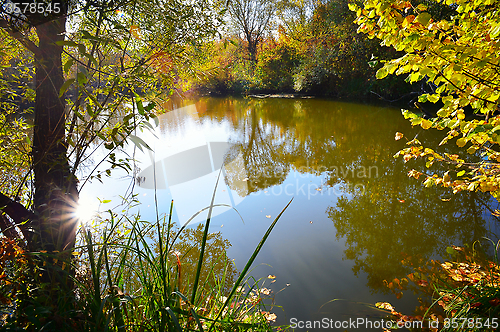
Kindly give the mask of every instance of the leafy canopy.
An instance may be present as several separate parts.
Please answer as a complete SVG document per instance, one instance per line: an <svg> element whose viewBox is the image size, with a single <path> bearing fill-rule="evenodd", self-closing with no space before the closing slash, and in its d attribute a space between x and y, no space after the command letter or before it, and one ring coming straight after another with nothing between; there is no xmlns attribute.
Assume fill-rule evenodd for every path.
<svg viewBox="0 0 500 332"><path fill-rule="evenodd" d="M436 161L449 163L453 168L443 175L426 175L425 186L440 185L453 188L454 192L465 190L473 191L477 190L490 191L496 198L500 192L500 148L500 116L496 114L500 96L500 11L499 0L455 0L427 1L417 4L413 1L399 0L394 1L378 0L366 0L363 8L350 4L350 9L356 11L357 17L355 22L359 25L358 32L366 33L371 38L379 38L382 45L390 46L404 53L401 57L388 61L375 75L380 79L390 74L406 75L409 82L427 81L434 92L419 96L419 102L443 103L435 119L428 120L409 111L403 111L405 118L424 129L435 128L448 131L440 146L451 141L471 154L480 156L477 162L465 163L466 158L455 154L439 153L429 148L424 148L416 138L408 142L409 147L398 152L396 156L403 156L405 162L413 158L426 158L428 168ZM450 15L437 15L430 8L447 11ZM408 175L418 178L423 174L413 170ZM466 118L466 113L471 110L476 114L474 118ZM402 134L397 133L396 139L402 138Z"/></svg>

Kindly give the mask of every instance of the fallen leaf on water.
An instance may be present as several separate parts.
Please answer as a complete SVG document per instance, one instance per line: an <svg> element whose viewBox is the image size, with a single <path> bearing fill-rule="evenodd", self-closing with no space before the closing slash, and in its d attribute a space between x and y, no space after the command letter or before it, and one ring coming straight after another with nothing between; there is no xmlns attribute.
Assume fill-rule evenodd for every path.
<svg viewBox="0 0 500 332"><path fill-rule="evenodd" d="M274 279L277 277L274 275L268 275L268 277L266 278L270 279Z"/></svg>
<svg viewBox="0 0 500 332"><path fill-rule="evenodd" d="M264 294L265 295L270 295L271 291L270 289L266 288L262 288L261 290L260 288L260 293Z"/></svg>
<svg viewBox="0 0 500 332"><path fill-rule="evenodd" d="M269 313L264 311L262 312L268 322L275 322L277 317L277 315L273 313Z"/></svg>
<svg viewBox="0 0 500 332"><path fill-rule="evenodd" d="M399 132L397 132L395 136L395 140L399 140L403 137L405 136L401 133Z"/></svg>
<svg viewBox="0 0 500 332"><path fill-rule="evenodd" d="M421 280L417 282L418 285L422 287L424 287L428 286L428 282L424 280Z"/></svg>
<svg viewBox="0 0 500 332"><path fill-rule="evenodd" d="M311 224L313 224L313 221L308 222Z"/></svg>
<svg viewBox="0 0 500 332"><path fill-rule="evenodd" d="M382 309L392 311L394 311L394 309L392 305L390 303L386 302L377 302L376 305L376 307Z"/></svg>
<svg viewBox="0 0 500 332"><path fill-rule="evenodd" d="M266 218L271 218L271 215L266 215Z"/></svg>
<svg viewBox="0 0 500 332"><path fill-rule="evenodd" d="M445 202L447 202L451 200L451 198L442 198L441 200Z"/></svg>

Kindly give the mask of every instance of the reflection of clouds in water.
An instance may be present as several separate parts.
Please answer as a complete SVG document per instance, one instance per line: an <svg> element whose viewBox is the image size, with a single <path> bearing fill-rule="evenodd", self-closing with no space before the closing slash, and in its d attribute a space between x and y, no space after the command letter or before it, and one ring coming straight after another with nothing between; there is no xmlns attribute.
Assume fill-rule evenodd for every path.
<svg viewBox="0 0 500 332"><path fill-rule="evenodd" d="M213 210L212 215L220 214L240 203L249 192L245 182L241 180L246 177L241 154L232 154L228 157L232 144L227 142L228 136L221 127L219 133L214 136L214 132L206 133L203 127L198 120L196 108L192 105L165 114L160 117L161 137L155 141L155 153L149 153L150 165L136 175L135 180L138 186L145 189L169 189L173 199L175 208L180 219L185 220L210 205L211 199L215 189L216 193L214 204L226 204L226 207L217 207ZM236 172L244 176L239 180L234 180L232 175ZM221 178L216 188L217 178L221 172ZM233 180L227 181L225 176L230 176ZM203 214L196 219L204 220ZM206 135L211 135L208 139Z"/></svg>
<svg viewBox="0 0 500 332"><path fill-rule="evenodd" d="M156 189L166 189L166 187L178 185L210 174L216 172L220 169L219 165L223 165L223 174L233 179L225 182L233 189L233 182L239 189L240 196L246 196L248 191L243 180L247 175L241 153L228 159L226 153L229 149L231 145L225 142L209 142L208 144L187 150L165 158L148 167L136 176L136 183L141 187L147 189L155 189L155 184L154 179L156 176Z"/></svg>
<svg viewBox="0 0 500 332"><path fill-rule="evenodd" d="M234 208L249 193L247 183L243 180L246 176L241 154L223 166L222 178L216 189L215 185L220 169L219 165L223 165L225 153L231 145L225 142L209 142L208 144L187 150L159 161L140 172L136 178L137 185L145 189L170 189L179 217L189 217L209 205L214 189L217 191L215 204L226 204ZM217 215L229 209L229 207L219 207L213 211L213 215ZM239 178L233 175L240 174Z"/></svg>

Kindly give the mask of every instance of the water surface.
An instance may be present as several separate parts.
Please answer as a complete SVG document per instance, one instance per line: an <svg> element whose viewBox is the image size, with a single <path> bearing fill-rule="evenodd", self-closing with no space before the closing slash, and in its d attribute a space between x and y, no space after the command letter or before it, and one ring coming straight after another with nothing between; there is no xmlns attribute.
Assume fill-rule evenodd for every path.
<svg viewBox="0 0 500 332"><path fill-rule="evenodd" d="M154 133L146 132L139 134L154 151L127 150L138 159L138 168L133 177L116 174L102 184L93 182L83 188L82 198L92 200L96 195L102 199L117 197L133 187L141 201L140 211L143 218L153 221L156 217L153 196L156 187L160 213L167 213L172 199L175 207L174 220L182 224L203 207L209 206L215 190L215 203L225 205L214 208L211 230L219 233L232 244L227 253L235 262L237 268L242 269L269 225L292 198L292 203L279 221L257 259L252 273L257 279L275 274L277 282L265 284L274 291L275 303L283 307L270 310L278 315L277 324L289 324L291 318L302 321L328 319L335 321L363 318L378 319L380 313L366 305L389 300L398 310L411 314L417 298L408 292L399 300L386 289L383 281L404 276L411 271L400 263L404 255L426 259L439 258L448 245L461 245L486 237L497 239L498 221L489 212L497 206L489 195L481 193L455 194L440 188L424 188L419 180L407 178L407 172L412 168L427 171L423 163L412 161L406 164L393 156L407 141L394 141L395 132L401 132L412 139L416 134L424 146L436 147L444 133L412 128L398 109L360 104L312 99L271 99L203 98L196 101L187 101L162 107L173 110L161 116L159 126ZM193 220L193 226L206 218L206 211ZM443 148L455 154L457 147L451 144ZM431 171L441 171L438 166Z"/></svg>

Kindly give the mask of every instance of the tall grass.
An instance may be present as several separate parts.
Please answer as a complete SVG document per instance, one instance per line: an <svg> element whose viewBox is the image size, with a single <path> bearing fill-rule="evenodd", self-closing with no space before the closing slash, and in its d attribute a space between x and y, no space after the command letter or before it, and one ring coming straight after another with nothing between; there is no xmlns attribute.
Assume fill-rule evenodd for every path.
<svg viewBox="0 0 500 332"><path fill-rule="evenodd" d="M77 328L86 331L238 331L242 330L271 331L268 301L263 301L265 292L260 291L258 281L249 277L248 272L261 248L282 214L291 202L291 200L272 223L237 278L233 264L226 255L224 241L209 232L211 209L206 224L195 229L187 227L188 222L177 230L172 221L173 201L168 215L153 222L144 221L137 215L130 216L126 214L119 216L111 211L107 212L107 218L101 220L101 226L91 229L87 226L82 226L83 243L79 248L81 253L77 270L77 292L81 322ZM182 234L189 234L191 239L201 238L201 242L186 246L181 240L190 237ZM213 254L220 250L219 255Z"/></svg>
<svg viewBox="0 0 500 332"><path fill-rule="evenodd" d="M0 238L0 331L118 331L177 331L272 331L270 323L277 317L268 310L276 307L262 281L248 276L251 266L271 232L291 201L285 207L273 221L250 257L242 271L238 273L233 263L226 255L226 250L230 245L219 233L209 233L212 210L215 205L213 196L210 206L200 211L179 228L172 220L173 204L171 201L169 214L160 218L155 194L156 221L144 221L139 214L128 213L137 201L133 198L128 206L118 214L110 210L95 219L92 225L82 225L79 231L79 242L75 251L77 258L62 262L54 258L51 264L34 264L38 262L52 261L49 253L30 253L16 243ZM72 278L64 290L45 283L41 277L40 270L55 267L65 279ZM188 227L196 215L208 209L208 217L204 225L200 224L196 228Z"/></svg>

